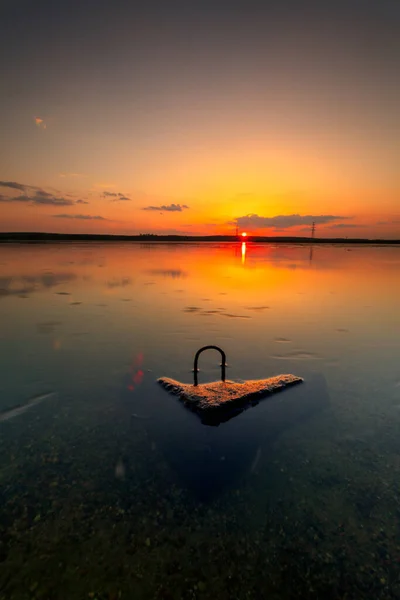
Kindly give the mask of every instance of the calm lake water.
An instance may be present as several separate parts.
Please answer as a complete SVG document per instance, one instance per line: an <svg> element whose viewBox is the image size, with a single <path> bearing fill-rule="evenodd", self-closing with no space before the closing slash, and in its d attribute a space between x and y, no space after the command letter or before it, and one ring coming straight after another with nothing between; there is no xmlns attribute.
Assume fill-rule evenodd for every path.
<svg viewBox="0 0 400 600"><path fill-rule="evenodd" d="M173 599L400 598L400 247L269 245L117 244L1 245L0 255L0 599ZM229 379L259 379L288 372L305 378L304 384L268 398L219 427L208 426L156 383L164 375L190 384L195 351L208 343L222 347L227 355ZM200 357L200 382L216 381L220 374L220 357L211 350Z"/></svg>

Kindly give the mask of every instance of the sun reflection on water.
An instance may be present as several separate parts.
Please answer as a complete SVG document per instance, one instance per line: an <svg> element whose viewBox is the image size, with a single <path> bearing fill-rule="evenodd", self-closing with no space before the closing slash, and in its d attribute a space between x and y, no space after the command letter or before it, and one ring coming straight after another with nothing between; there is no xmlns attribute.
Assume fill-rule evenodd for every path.
<svg viewBox="0 0 400 600"><path fill-rule="evenodd" d="M246 243L244 242L242 242L241 249L242 264L244 265L246 260Z"/></svg>

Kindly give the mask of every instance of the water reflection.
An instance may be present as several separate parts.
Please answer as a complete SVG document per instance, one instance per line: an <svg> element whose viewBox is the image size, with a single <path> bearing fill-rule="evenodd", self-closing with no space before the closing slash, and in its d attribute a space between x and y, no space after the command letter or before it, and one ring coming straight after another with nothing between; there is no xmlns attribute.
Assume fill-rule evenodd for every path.
<svg viewBox="0 0 400 600"><path fill-rule="evenodd" d="M130 380L128 384L127 389L132 392L142 383L144 374L143 367L143 353L139 352L134 358L132 364L130 368Z"/></svg>
<svg viewBox="0 0 400 600"><path fill-rule="evenodd" d="M242 265L244 265L246 260L246 243L242 241L241 250Z"/></svg>
<svg viewBox="0 0 400 600"><path fill-rule="evenodd" d="M154 276L167 277L174 279L186 278L188 275L188 273L178 268L174 268L176 269L150 269L144 272Z"/></svg>
<svg viewBox="0 0 400 600"><path fill-rule="evenodd" d="M55 272L49 271L44 273L34 274L26 274L22 275L18 274L14 274L10 276L4 276L0 277L0 297L27 295L34 292L43 291L76 280L76 274L68 272Z"/></svg>
<svg viewBox="0 0 400 600"><path fill-rule="evenodd" d="M398 556L399 456L399 380L400 326L398 304L400 248L320 246L316 245L259 245L249 241L242 255L242 244L182 245L130 245L85 244L0 246L0 367L0 484L0 593L6 598L58 598L65 588L71 597L124 598L165 598L171 595L166 583L172 580L176 597L258 597L261 589L273 597L399 597L400 591L393 569ZM256 407L217 428L207 428L176 399L157 386L156 379L165 375L188 384L193 381L192 358L201 345L220 345L228 355L227 378L241 380L262 378L289 372L305 378L306 385ZM219 359L203 356L201 382L219 379ZM57 397L35 402L51 390Z"/></svg>
<svg viewBox="0 0 400 600"><path fill-rule="evenodd" d="M132 282L131 278L127 277L123 278L119 278L121 279L114 278L111 280L107 282L107 286L110 290L111 289L122 287L126 287L132 284Z"/></svg>

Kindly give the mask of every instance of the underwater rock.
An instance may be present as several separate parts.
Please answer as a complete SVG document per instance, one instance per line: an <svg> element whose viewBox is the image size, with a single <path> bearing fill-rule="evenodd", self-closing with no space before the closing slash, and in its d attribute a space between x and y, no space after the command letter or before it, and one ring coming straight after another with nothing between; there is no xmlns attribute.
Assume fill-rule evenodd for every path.
<svg viewBox="0 0 400 600"><path fill-rule="evenodd" d="M302 374L305 381L300 385L291 385L281 388L283 393L273 393L258 403L259 397L239 407L226 407L201 413L187 409L177 398L171 403L163 392L165 388L157 384L160 389L148 394L152 399L154 409L151 419L143 422L149 438L157 444L157 451L167 462L176 476L178 484L189 490L194 497L202 502L209 502L228 490L237 489L246 478L263 472L264 467L273 458L274 444L284 433L310 422L310 436L318 425L317 415L330 408L329 390L323 374L305 370ZM197 393L204 387L200 385L193 392ZM139 410L151 410L148 404ZM253 404L257 406L248 410Z"/></svg>

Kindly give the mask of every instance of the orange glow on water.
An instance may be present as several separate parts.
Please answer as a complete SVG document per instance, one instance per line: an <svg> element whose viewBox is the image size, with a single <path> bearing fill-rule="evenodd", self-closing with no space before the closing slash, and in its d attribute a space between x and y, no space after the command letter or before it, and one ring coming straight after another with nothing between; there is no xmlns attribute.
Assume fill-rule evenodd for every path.
<svg viewBox="0 0 400 600"><path fill-rule="evenodd" d="M134 358L133 362L130 368L130 382L127 387L129 391L134 391L137 386L141 384L144 376L144 372L142 368L143 360L143 353L139 352Z"/></svg>
<svg viewBox="0 0 400 600"><path fill-rule="evenodd" d="M242 260L242 264L245 264L246 256L246 243L244 242L242 242L241 252Z"/></svg>
<svg viewBox="0 0 400 600"><path fill-rule="evenodd" d="M314 245L311 259L309 247L280 244L250 244L242 243L203 245L157 245L95 244L37 245L32 253L31 245L11 246L2 245L0 249L0 277L3 281L0 296L0 304L14 306L19 318L30 319L26 304L37 309L36 322L46 322L46 297L60 304L69 300L56 292L67 292L79 298L82 303L71 315L77 331L86 331L88 321L96 311L111 310L123 329L129 331L135 326L141 339L146 339L149 322L156 324L152 327L179 329L189 326L195 314L214 321L221 327L229 323L231 328L243 324L249 327L261 316L273 327L275 322L286 321L291 310L296 314L306 308L318 315L329 305L340 323L345 316L360 311L360 297L369 297L365 304L379 303L386 308L381 313L395 320L398 278L392 265L398 260L398 248L353 247L349 248ZM135 349L127 384L133 392L145 377L144 353L141 342ZM354 288L356 282L358 293L353 295L346 291ZM164 314L172 314L171 321L164 322Z"/></svg>

